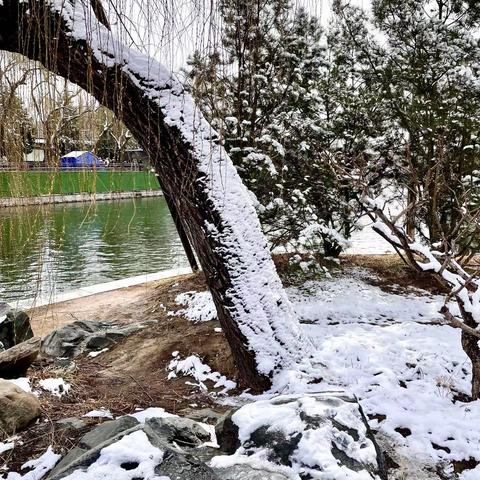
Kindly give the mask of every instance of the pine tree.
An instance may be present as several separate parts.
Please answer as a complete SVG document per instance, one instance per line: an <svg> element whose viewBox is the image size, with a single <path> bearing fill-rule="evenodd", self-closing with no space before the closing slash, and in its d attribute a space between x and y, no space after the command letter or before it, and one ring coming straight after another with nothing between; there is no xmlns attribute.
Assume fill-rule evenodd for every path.
<svg viewBox="0 0 480 480"><path fill-rule="evenodd" d="M361 60L356 66L362 65L360 77L367 87L361 96L374 98L383 117L383 132L386 138L381 147L394 161L402 184L408 192L408 203L417 202L417 207L409 219L409 230L413 233L413 225L417 224L417 233L422 234L421 223L427 225L429 238L433 243L443 238L448 243L456 233L456 226L461 215L465 181L479 165L480 101L479 63L480 57L479 41L474 33L479 27L480 7L477 2L439 0L435 2L423 0L377 0L372 3L373 23L378 35L368 34L368 19L360 10L352 7L346 2L335 2L336 18L351 48Z"/></svg>
<svg viewBox="0 0 480 480"><path fill-rule="evenodd" d="M330 140L328 132L322 127L324 110L319 90L322 69L326 68L324 35L318 20L301 9L293 14L290 2L274 0L238 2L234 0L224 0L221 4L224 29L222 45L207 56L196 53L190 61L190 76L193 93L212 123L222 134L227 149L234 161L244 181L256 197L263 227L274 247L296 245L300 242L311 244L329 255L339 254L344 239L334 229L342 227L342 221L348 213L348 204L340 200L336 178L327 161L325 151Z"/></svg>

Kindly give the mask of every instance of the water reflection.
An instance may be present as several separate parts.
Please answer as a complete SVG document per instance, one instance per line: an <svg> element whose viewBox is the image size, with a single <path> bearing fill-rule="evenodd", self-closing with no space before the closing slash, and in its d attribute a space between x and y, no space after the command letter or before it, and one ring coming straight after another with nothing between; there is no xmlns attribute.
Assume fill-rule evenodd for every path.
<svg viewBox="0 0 480 480"><path fill-rule="evenodd" d="M162 197L90 203L27 207L0 210L0 298L6 301L20 300L38 295L52 295L81 287L156 271L188 265L166 204Z"/></svg>

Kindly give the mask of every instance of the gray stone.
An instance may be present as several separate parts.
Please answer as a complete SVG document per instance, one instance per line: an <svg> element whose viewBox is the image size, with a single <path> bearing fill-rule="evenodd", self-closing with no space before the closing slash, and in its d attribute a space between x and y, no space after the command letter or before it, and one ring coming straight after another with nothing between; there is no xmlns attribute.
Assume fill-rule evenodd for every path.
<svg viewBox="0 0 480 480"><path fill-rule="evenodd" d="M223 414L215 411L209 408L204 408L202 409L190 409L186 411L181 412L182 416L189 418L196 421L210 423L217 423L223 416Z"/></svg>
<svg viewBox="0 0 480 480"><path fill-rule="evenodd" d="M138 424L125 430L121 428L128 426L134 418L130 417L124 417L111 423L109 427L101 429L106 423L96 428L81 439L80 443L83 447L92 446L88 449L76 447L56 466L49 476L48 480L61 480L75 471L84 471L98 459L102 449L118 441L125 436L139 430L144 431L151 444L164 452L162 463L155 468L155 473L160 476L167 476L172 480L220 480L212 469L194 455L186 453L175 445L170 445L162 438L147 424ZM93 445L97 441L101 443ZM115 428L111 427L114 422ZM114 435L108 438L109 434Z"/></svg>
<svg viewBox="0 0 480 480"><path fill-rule="evenodd" d="M89 432L80 440L79 447L87 450L95 448L98 445L105 442L111 438L115 437L119 434L134 427L139 424L138 420L131 416L125 416L115 420L107 421L97 426L91 431Z"/></svg>
<svg viewBox="0 0 480 480"><path fill-rule="evenodd" d="M36 359L39 353L40 345L40 338L31 338L0 353L0 378L10 379L25 376L27 370Z"/></svg>
<svg viewBox="0 0 480 480"><path fill-rule="evenodd" d="M164 476L172 480L220 480L215 471L193 455L186 455L168 448L164 455L162 463L155 469L155 473L160 476Z"/></svg>
<svg viewBox="0 0 480 480"><path fill-rule="evenodd" d="M55 425L57 429L62 430L80 430L86 427L87 426L86 422L85 422L79 418L75 417L70 417L68 418L62 419L55 422Z"/></svg>
<svg viewBox="0 0 480 480"><path fill-rule="evenodd" d="M221 480L289 480L290 477L288 477L282 474L259 469L255 469L247 465L236 465L226 468L214 468L215 472Z"/></svg>
<svg viewBox="0 0 480 480"><path fill-rule="evenodd" d="M215 427L215 431L218 443L221 450L227 454L231 454L235 453L237 449L241 446L241 444L238 438L238 434L239 430L237 425L233 422L232 417L236 410L231 410L224 415L218 422Z"/></svg>
<svg viewBox="0 0 480 480"><path fill-rule="evenodd" d="M37 398L33 395L24 391L13 383L6 380L0 380L0 441L2 437L16 432L24 428L34 420L41 415L41 407Z"/></svg>
<svg viewBox="0 0 480 480"><path fill-rule="evenodd" d="M56 330L50 334L43 340L41 350L44 355L52 357L73 358L90 351L98 351L105 348L109 348L128 335L132 334L144 328L146 324L120 325L114 325L109 323L94 321L76 321Z"/></svg>
<svg viewBox="0 0 480 480"><path fill-rule="evenodd" d="M100 449L122 438L128 432L135 431L140 423L132 416L125 416L116 420L108 421L98 425L80 439L79 444L68 453L55 467L48 478L62 478L77 469L80 469L91 464L98 458Z"/></svg>
<svg viewBox="0 0 480 480"><path fill-rule="evenodd" d="M288 436L282 432L274 430L270 431L268 426L262 426L253 432L250 437L250 440L244 444L244 447L249 448L267 447L270 452L269 456L269 460L274 461L275 463L287 466L292 466L291 458L297 447L302 437L302 433L299 433Z"/></svg>
<svg viewBox="0 0 480 480"><path fill-rule="evenodd" d="M7 304L0 304L0 342L6 350L33 337L33 332L31 328L29 316L24 311L10 309Z"/></svg>
<svg viewBox="0 0 480 480"><path fill-rule="evenodd" d="M175 417L170 417L166 418L152 418L147 420L147 424L157 435L168 443L179 445L181 447L196 447L206 442L211 441L211 437L209 432L197 422L187 418Z"/></svg>
<svg viewBox="0 0 480 480"><path fill-rule="evenodd" d="M250 418L259 412L265 412L265 418L259 419L258 426L241 445L247 461L247 457L261 450L272 466L292 467L296 471L303 471L307 478L314 478L321 472L328 470L335 477L334 471L341 466L343 473L353 480L363 478L367 475L373 479L387 479L387 471L382 453L371 432L362 410L355 398L332 392L327 392L322 394L281 396L268 401L268 409L263 401L259 411L254 403L246 405L237 411L236 421L241 421L241 417ZM217 426L217 431L222 434L217 439L222 449L232 454L234 449L235 430L231 423L235 424L230 414L222 420L223 424ZM322 448L324 452L319 465L305 460L315 448ZM296 429L289 433L285 433L285 423L290 417ZM315 430L322 430L322 438L315 437ZM312 444L314 437L318 443Z"/></svg>

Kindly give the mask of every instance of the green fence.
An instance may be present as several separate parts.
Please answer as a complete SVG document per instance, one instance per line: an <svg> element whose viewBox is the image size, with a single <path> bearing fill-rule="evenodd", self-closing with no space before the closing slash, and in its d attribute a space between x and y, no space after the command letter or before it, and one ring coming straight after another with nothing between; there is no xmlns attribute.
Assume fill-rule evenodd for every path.
<svg viewBox="0 0 480 480"><path fill-rule="evenodd" d="M23 197L32 197L56 194L64 195L80 193L91 193L124 192L144 190L159 190L158 182L154 174L149 172L105 171L76 171L28 172L22 171L14 172L8 171L0 172L0 198Z"/></svg>

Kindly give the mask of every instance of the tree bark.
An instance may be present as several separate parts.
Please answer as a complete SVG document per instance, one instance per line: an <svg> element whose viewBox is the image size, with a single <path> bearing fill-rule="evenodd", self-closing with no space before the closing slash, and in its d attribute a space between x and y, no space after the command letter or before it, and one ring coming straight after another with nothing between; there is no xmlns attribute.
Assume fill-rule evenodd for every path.
<svg viewBox="0 0 480 480"><path fill-rule="evenodd" d="M183 86L157 62L122 45L96 17L89 1L3 0L0 4L0 49L20 53L40 62L48 69L87 90L103 105L120 117L149 156L165 192L182 218L187 235L197 254L215 303L219 319L233 353L242 383L257 391L269 388L273 374L280 369L300 362L308 349L292 307L282 287L274 266L256 214L248 193L214 132L195 107L190 95L183 90Z"/></svg>

